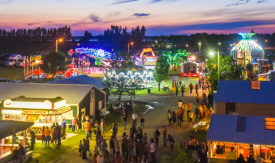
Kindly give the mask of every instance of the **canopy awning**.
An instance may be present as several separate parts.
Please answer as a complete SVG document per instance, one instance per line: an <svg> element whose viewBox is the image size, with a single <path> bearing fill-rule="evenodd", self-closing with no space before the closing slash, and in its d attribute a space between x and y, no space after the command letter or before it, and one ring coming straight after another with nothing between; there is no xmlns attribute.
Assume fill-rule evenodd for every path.
<svg viewBox="0 0 275 163"><path fill-rule="evenodd" d="M6 121L0 120L0 139L2 139L6 137L14 134L21 131L25 130L35 124L32 122L13 121Z"/></svg>

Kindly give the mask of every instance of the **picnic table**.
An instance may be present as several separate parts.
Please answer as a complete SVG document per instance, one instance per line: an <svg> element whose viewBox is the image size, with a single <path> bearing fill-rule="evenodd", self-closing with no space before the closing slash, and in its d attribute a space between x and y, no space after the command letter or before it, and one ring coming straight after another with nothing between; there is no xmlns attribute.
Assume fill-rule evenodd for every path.
<svg viewBox="0 0 275 163"><path fill-rule="evenodd" d="M205 121L200 121L199 123L194 125L193 128L193 130L194 128L196 133L197 131L198 130L205 130L207 132L209 128L209 123Z"/></svg>

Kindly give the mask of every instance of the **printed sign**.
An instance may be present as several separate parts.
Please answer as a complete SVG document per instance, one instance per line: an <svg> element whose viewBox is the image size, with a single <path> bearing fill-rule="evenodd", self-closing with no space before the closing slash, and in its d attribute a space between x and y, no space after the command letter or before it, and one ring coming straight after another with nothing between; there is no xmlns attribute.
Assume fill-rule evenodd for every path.
<svg viewBox="0 0 275 163"><path fill-rule="evenodd" d="M61 109L60 112L61 114L67 112L71 110L70 107L66 107L68 108Z"/></svg>
<svg viewBox="0 0 275 163"><path fill-rule="evenodd" d="M36 114L41 115L39 114L43 115L47 115L48 113L48 111L44 111L34 110L23 110L22 113L25 114Z"/></svg>
<svg viewBox="0 0 275 163"><path fill-rule="evenodd" d="M43 102L27 102L17 101L13 101L9 99L8 99L3 102L4 104L3 103L4 108L22 108L39 109L52 109L52 104L51 102L47 100Z"/></svg>
<svg viewBox="0 0 275 163"><path fill-rule="evenodd" d="M4 113L2 114L3 116L3 120L8 120L21 121L25 121L25 115L20 114L8 113Z"/></svg>

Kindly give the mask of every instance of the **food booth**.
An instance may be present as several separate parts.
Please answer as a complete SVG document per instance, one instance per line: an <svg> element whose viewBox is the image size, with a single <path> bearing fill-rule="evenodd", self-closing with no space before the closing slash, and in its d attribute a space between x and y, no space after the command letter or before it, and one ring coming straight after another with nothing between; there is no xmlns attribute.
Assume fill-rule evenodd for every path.
<svg viewBox="0 0 275 163"><path fill-rule="evenodd" d="M241 153L246 160L251 154L255 159L258 155L266 161L264 162L270 162L270 160L275 160L275 141L274 137L275 133L275 118L271 117L244 116L230 115L225 115L213 114L211 120L207 136L207 140L209 141L209 147L208 158L213 161L217 159L227 159L227 154L231 149L232 146L238 157Z"/></svg>
<svg viewBox="0 0 275 163"><path fill-rule="evenodd" d="M66 119L65 113L70 111L70 105L66 105L66 100L61 97L51 98L29 98L22 96L19 97L11 99L7 99L2 102L2 109L1 111L3 120L11 120L28 122L32 122L35 124L30 128L36 133L36 137L37 139L41 139L41 135L42 127L45 126L52 127L53 123L58 122L60 126L61 122L62 124L62 119L64 118Z"/></svg>

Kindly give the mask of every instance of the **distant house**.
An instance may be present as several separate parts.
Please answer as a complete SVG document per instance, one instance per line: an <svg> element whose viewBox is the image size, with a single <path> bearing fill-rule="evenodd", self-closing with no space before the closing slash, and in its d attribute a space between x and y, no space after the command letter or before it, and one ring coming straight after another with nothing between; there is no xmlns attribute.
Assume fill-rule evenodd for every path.
<svg viewBox="0 0 275 163"><path fill-rule="evenodd" d="M274 101L275 93L275 82L265 81L255 81L233 80L220 80L220 81L214 103L214 110L216 114L229 114L240 115L263 116L275 116L275 99Z"/></svg>

